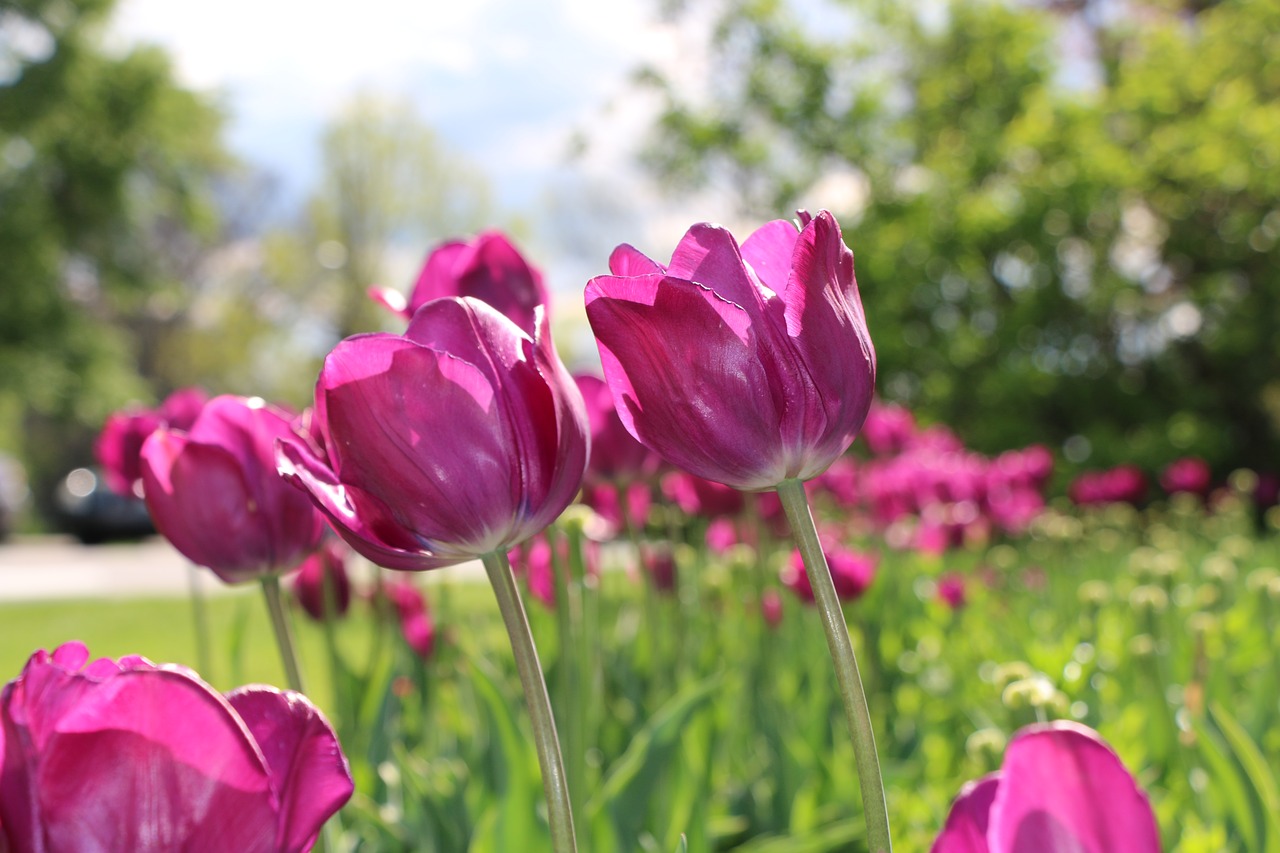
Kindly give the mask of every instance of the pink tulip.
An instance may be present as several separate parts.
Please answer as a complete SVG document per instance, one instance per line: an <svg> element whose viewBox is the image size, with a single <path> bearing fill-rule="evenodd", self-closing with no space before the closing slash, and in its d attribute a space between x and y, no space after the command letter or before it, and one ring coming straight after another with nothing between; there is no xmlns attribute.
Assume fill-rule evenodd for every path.
<svg viewBox="0 0 1280 853"><path fill-rule="evenodd" d="M860 597L873 582L879 561L875 556L855 552L830 542L825 542L823 548L837 595L841 601L853 601ZM813 604L815 599L800 551L794 550L789 565L782 571L782 581L806 604Z"/></svg>
<svg viewBox="0 0 1280 853"><path fill-rule="evenodd" d="M1140 504L1145 497L1147 489L1147 480L1142 470L1133 465L1121 465L1107 470L1081 473L1068 487L1068 495L1074 503L1085 506L1121 503Z"/></svg>
<svg viewBox="0 0 1280 853"><path fill-rule="evenodd" d="M339 618L347 612L351 597L351 584L346 568L346 558L349 552L347 545L331 537L319 550L303 561L293 579L293 591L301 607L312 619L323 621L327 618ZM329 586L333 599L331 603L326 603L326 582Z"/></svg>
<svg viewBox="0 0 1280 853"><path fill-rule="evenodd" d="M429 659L433 655L436 639L436 629L424 595L417 587L408 582L392 580L384 584L384 593L395 608L403 638L411 650L423 660Z"/></svg>
<svg viewBox="0 0 1280 853"><path fill-rule="evenodd" d="M652 503L651 489L648 481L636 481L625 487L625 494L620 496L618 490L622 487L606 482L588 482L584 483L581 495L581 502L592 509L609 527L608 537L614 535L628 524L634 529L641 530L647 524Z"/></svg>
<svg viewBox="0 0 1280 853"><path fill-rule="evenodd" d="M762 595L760 604L762 617L769 628L776 629L780 626L784 616L784 607L781 597L775 589L768 589Z"/></svg>
<svg viewBox="0 0 1280 853"><path fill-rule="evenodd" d="M727 516L735 516L741 513L745 506L744 496L735 489L684 472L671 472L661 479L661 487L664 495L688 515L715 519Z"/></svg>
<svg viewBox="0 0 1280 853"><path fill-rule="evenodd" d="M355 550L378 565L401 570L429 570L508 550L548 526L574 498L581 484L588 457L588 426L581 396L552 347L540 315L533 338L492 307L474 298L437 299L419 308L404 335L361 334L339 343L326 359L317 384L315 409L327 453L303 442L281 442L277 459L282 475L306 492Z"/></svg>
<svg viewBox="0 0 1280 853"><path fill-rule="evenodd" d="M932 847L933 853L1155 853L1161 850L1157 827L1149 802L1116 754L1094 730L1078 724L1061 721L1025 727L1010 740L1000 771L965 787L954 803L944 828Z"/></svg>
<svg viewBox="0 0 1280 853"><path fill-rule="evenodd" d="M273 448L277 439L304 440L292 427L292 416L255 399L221 395L208 403L188 432L161 426L147 439L140 455L146 503L157 529L187 558L214 571L223 582L236 583L291 569L318 546L324 527L323 519L297 491L289 487L276 473Z"/></svg>
<svg viewBox="0 0 1280 853"><path fill-rule="evenodd" d="M915 419L909 410L897 404L885 404L878 401L873 401L862 429L861 436L871 454L878 456L890 456L900 453L908 447L916 432Z"/></svg>
<svg viewBox="0 0 1280 853"><path fill-rule="evenodd" d="M469 240L450 240L432 250L425 261L411 294L407 299L396 291L374 288L368 293L372 298L406 319L411 319L418 308L432 300L445 297L473 297L487 303L506 316L529 335L534 337L537 308L548 305L548 295L539 272L530 265L504 234L497 231L486 231Z"/></svg>
<svg viewBox="0 0 1280 853"><path fill-rule="evenodd" d="M176 850L281 853L309 850L323 823L345 803L354 789L350 772L334 732L322 714L301 694L263 686L244 687L223 696L183 666L154 664L140 656L90 661L85 645L75 642L32 655L21 675L0 691L0 849L15 853L100 850L163 853Z"/></svg>
<svg viewBox="0 0 1280 853"><path fill-rule="evenodd" d="M132 409L116 412L108 417L95 443L95 455L110 489L121 495L141 495L141 468L140 455L143 442L162 424L174 429L187 431L194 423L207 399L204 391L198 388L185 388L174 392L156 409Z"/></svg>
<svg viewBox="0 0 1280 853"><path fill-rule="evenodd" d="M692 226L665 267L624 244L610 258L611 275L593 278L586 288L586 307L619 416L633 436L672 463L697 476L744 490L765 490L787 479L809 480L821 473L850 446L866 416L874 383L875 357L854 277L853 258L832 215L824 211L813 217L801 211L799 228L781 219L764 225L740 246L726 229L706 223Z"/></svg>
<svg viewBox="0 0 1280 853"><path fill-rule="evenodd" d="M510 551L508 556L515 573L524 575L531 595L548 608L556 607L556 584L555 573L558 564L559 570L568 572L570 556L568 539L557 536L556 554L553 562L551 546L546 536L540 534ZM594 541L583 539L583 556L587 575L594 577L599 577L599 546Z"/></svg>
<svg viewBox="0 0 1280 853"><path fill-rule="evenodd" d="M573 378L583 396L591 430L591 452L587 475L589 479L606 481L627 480L652 474L656 469L659 461L648 448L636 441L623 424L616 411L611 393L604 380L589 374L579 374Z"/></svg>
<svg viewBox="0 0 1280 853"><path fill-rule="evenodd" d="M962 609L967 604L966 584L963 576L956 573L948 573L939 578L937 585L937 598L953 611Z"/></svg>

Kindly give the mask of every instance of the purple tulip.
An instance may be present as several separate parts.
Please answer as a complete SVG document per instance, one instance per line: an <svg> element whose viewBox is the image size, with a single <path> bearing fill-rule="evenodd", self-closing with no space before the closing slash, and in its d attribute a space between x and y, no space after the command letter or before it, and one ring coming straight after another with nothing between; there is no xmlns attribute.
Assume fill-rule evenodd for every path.
<svg viewBox="0 0 1280 853"><path fill-rule="evenodd" d="M539 272L530 265L504 234L497 231L486 231L469 240L454 240L446 242L429 252L409 299L392 290L373 288L369 296L406 319L411 319L418 308L432 300L445 297L474 297L494 307L532 337L535 333L535 315L537 307L548 305L548 295Z"/></svg>
<svg viewBox="0 0 1280 853"><path fill-rule="evenodd" d="M219 396L206 405L188 432L161 426L145 441L141 454L145 499L156 528L187 558L212 570L224 582L236 583L291 569L318 546L324 527L323 519L303 496L278 477L274 460L274 446L277 439L305 440L292 427L292 416L255 398Z"/></svg>
<svg viewBox="0 0 1280 853"><path fill-rule="evenodd" d="M141 467L140 456L142 445L155 429L163 425L180 430L188 430L194 423L208 398L204 391L195 387L176 390L156 409L130 409L116 412L108 417L95 443L94 452L109 488L121 495L141 495Z"/></svg>
<svg viewBox="0 0 1280 853"><path fill-rule="evenodd" d="M434 654L437 631L424 595L415 585L406 582L393 580L385 583L383 589L388 599L395 607L402 635L408 646L420 659L427 660Z"/></svg>
<svg viewBox="0 0 1280 853"><path fill-rule="evenodd" d="M618 413L630 433L672 463L696 475L743 490L764 490L788 479L809 480L822 472L849 447L866 417L874 384L875 358L854 276L853 258L832 215L824 211L813 217L800 212L801 229L781 219L764 225L740 246L726 229L706 223L692 226L665 267L624 244L610 258L611 275L593 278L586 288L586 307Z"/></svg>
<svg viewBox="0 0 1280 853"><path fill-rule="evenodd" d="M860 598L874 580L878 565L878 558L873 555L855 552L828 540L822 544L836 593L840 600L847 602ZM805 604L814 604L815 598L800 550L794 550L790 564L783 569L782 580Z"/></svg>
<svg viewBox="0 0 1280 853"><path fill-rule="evenodd" d="M323 823L345 803L354 789L349 769L334 732L319 710L300 694L263 686L244 687L222 696L184 666L154 664L139 656L92 661L84 644L74 642L33 654L20 676L0 691L0 850L37 851L125 850L146 853L179 850L233 850L239 853L286 853L309 850Z"/></svg>
<svg viewBox="0 0 1280 853"><path fill-rule="evenodd" d="M965 787L954 803L943 830L932 847L933 853L1134 853L1157 853L1162 848L1150 803L1115 753L1095 731L1079 724L1061 721L1030 726L1017 732L1009 744L1000 771Z"/></svg>
<svg viewBox="0 0 1280 853"><path fill-rule="evenodd" d="M539 333L532 338L491 306L474 298L438 299L419 308L404 335L362 334L340 342L327 358L317 383L315 409L326 451L301 441L282 441L277 458L282 475L305 491L358 553L387 568L409 570L440 568L511 548L548 526L574 498L581 484L589 452L587 419L579 392L555 353L540 316L534 324Z"/></svg>
<svg viewBox="0 0 1280 853"><path fill-rule="evenodd" d="M1183 457L1169 464L1161 473L1160 482L1163 489L1170 494L1185 492L1203 497L1208 495L1212 481L1211 469L1207 462L1197 457Z"/></svg>

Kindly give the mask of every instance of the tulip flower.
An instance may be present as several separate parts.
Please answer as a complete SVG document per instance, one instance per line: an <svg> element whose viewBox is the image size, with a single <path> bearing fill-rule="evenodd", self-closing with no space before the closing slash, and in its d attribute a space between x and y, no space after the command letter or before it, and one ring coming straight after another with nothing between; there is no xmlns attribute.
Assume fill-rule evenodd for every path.
<svg viewBox="0 0 1280 853"><path fill-rule="evenodd" d="M832 215L824 211L813 217L800 213L801 230L781 219L764 225L740 246L726 229L705 223L691 227L665 267L623 244L610 256L611 275L592 278L586 289L586 308L619 416L632 435L675 465L698 476L744 490L764 490L790 479L808 480L818 475L849 447L867 415L874 383L875 357L854 277L853 258Z"/></svg>
<svg viewBox="0 0 1280 853"><path fill-rule="evenodd" d="M351 582L346 569L347 546L338 540L331 538L317 551L303 561L293 579L293 592L303 610L314 620L322 621L343 616L349 608L351 596ZM327 596L332 596L332 600L326 601Z"/></svg>
<svg viewBox="0 0 1280 853"><path fill-rule="evenodd" d="M297 440L281 441L276 455L280 473L306 493L351 547L381 567L426 571L478 558L484 563L508 631L533 723L556 851L575 850L571 811L553 717L527 619L505 552L548 526L573 500L581 486L589 454L589 431L582 396L554 351L542 305L534 309L530 332L479 298L455 297L432 300L417 309L404 335L368 334L345 339L327 357L317 382L315 412L324 447Z"/></svg>
<svg viewBox="0 0 1280 853"><path fill-rule="evenodd" d="M264 686L243 687L223 696L183 666L154 664L139 656L92 661L85 646L74 642L33 654L20 676L0 690L0 851L127 851L157 853L178 850L233 850L239 853L291 853L310 849L322 826L351 796L353 784L346 760L329 722L303 695Z"/></svg>
<svg viewBox="0 0 1280 853"><path fill-rule="evenodd" d="M163 425L180 430L189 430L208 398L200 388L179 389L165 399L157 409L134 409L115 412L108 417L95 443L94 452L109 488L121 495L141 495L141 465L140 456L142 445L155 429Z"/></svg>
<svg viewBox="0 0 1280 853"><path fill-rule="evenodd" d="M325 523L307 499L279 478L274 459L274 444L280 438L303 440L291 427L291 416L256 399L221 395L207 404L188 432L168 427L158 428L144 443L140 457L146 502L156 527L188 560L212 570L223 582L236 583L291 569L318 546Z"/></svg>
<svg viewBox="0 0 1280 853"><path fill-rule="evenodd" d="M420 659L428 660L434 652L436 637L436 629L424 596L420 589L410 583L402 581L387 581L383 587L384 593L395 608L399 622L402 636L409 647Z"/></svg>
<svg viewBox="0 0 1280 853"><path fill-rule="evenodd" d="M603 380L591 374L578 374L573 378L583 396L591 430L591 451L587 476L592 479L614 482L652 474L656 468L658 461L649 449L636 441L623 424L617 413L610 390Z"/></svg>
<svg viewBox="0 0 1280 853"><path fill-rule="evenodd" d="M877 570L878 560L873 555L862 554L828 542L824 550L837 595L841 601L849 602L860 598L873 581ZM814 603L815 597L805 566L801 552L795 549L792 554L791 562L782 572L783 584L792 589L800 600L808 604Z"/></svg>
<svg viewBox="0 0 1280 853"><path fill-rule="evenodd" d="M379 333L355 336L340 343L328 356L317 383L315 410L328 452L322 456L312 444L293 440L281 442L278 463L285 477L305 492L355 550L380 566L404 570L435 569L507 550L548 526L577 495L588 458L587 422L580 394L546 338L534 339L486 303L471 298L435 300L419 309L404 336Z"/></svg>
<svg viewBox="0 0 1280 853"><path fill-rule="evenodd" d="M963 576L957 573L947 573L938 579L937 586L937 598L953 611L961 610L967 603L966 583Z"/></svg>
<svg viewBox="0 0 1280 853"><path fill-rule="evenodd" d="M497 231L486 231L470 240L451 240L430 251L409 298L389 289L374 288L369 291L371 298L408 320L423 305L434 299L448 297L474 297L492 306L532 337L535 330L537 308L548 305L548 295L539 272L528 263L505 235Z"/></svg>
<svg viewBox="0 0 1280 853"><path fill-rule="evenodd" d="M1062 721L1023 728L1010 741L1000 771L966 786L955 801L943 830L932 847L933 853L1126 853L1157 853L1161 850L1157 827L1149 801L1111 747L1093 730L1078 724Z"/></svg>
<svg viewBox="0 0 1280 853"><path fill-rule="evenodd" d="M1204 497L1209 493L1212 479L1212 474L1208 463L1202 459L1194 457L1183 457L1169 464L1161 473L1160 482L1163 489L1170 494L1180 493L1184 492Z"/></svg>

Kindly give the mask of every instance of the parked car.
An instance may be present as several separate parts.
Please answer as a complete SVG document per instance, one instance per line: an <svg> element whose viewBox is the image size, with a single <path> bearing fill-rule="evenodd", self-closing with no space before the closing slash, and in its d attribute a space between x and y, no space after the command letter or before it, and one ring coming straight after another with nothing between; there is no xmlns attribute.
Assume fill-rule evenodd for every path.
<svg viewBox="0 0 1280 853"><path fill-rule="evenodd" d="M12 531L16 518L28 495L28 488L25 473L21 465L12 457L0 452L0 541L4 540Z"/></svg>
<svg viewBox="0 0 1280 853"><path fill-rule="evenodd" d="M97 544L110 541L135 539L154 534L155 530L144 501L140 498L118 494L107 486L99 468L77 468L67 474L57 489L56 497L60 526L85 544Z"/></svg>

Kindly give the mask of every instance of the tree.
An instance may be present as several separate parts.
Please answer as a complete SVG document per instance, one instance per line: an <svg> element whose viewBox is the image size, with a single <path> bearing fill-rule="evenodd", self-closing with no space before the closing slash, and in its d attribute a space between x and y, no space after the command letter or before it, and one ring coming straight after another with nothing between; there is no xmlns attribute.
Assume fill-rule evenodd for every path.
<svg viewBox="0 0 1280 853"><path fill-rule="evenodd" d="M147 47L116 56L99 48L100 28L113 7L111 0L25 0L0 4L0 258L0 445L26 458L39 495L70 460L87 456L87 446L106 412L132 397L151 398L169 389L150 382L157 346L180 320L178 308L192 270L218 233L211 187L232 165L220 143L221 116L208 100L180 87L163 52Z"/></svg>
<svg viewBox="0 0 1280 853"><path fill-rule="evenodd" d="M675 186L712 182L731 192L746 213L771 218L798 205L831 205L845 224L880 360L880 392L954 426L974 445L988 451L1034 441L1069 444L1079 462L1092 445L1091 465L1133 460L1152 468L1184 453L1199 452L1219 467L1280 467L1280 338L1273 333L1280 292L1280 67L1273 61L1280 39L1280 6L1271 0L1227 0L1214 4L1137 6L1126 19L1108 19L1088 0L1037 7L972 0L954 0L944 7L866 2L806 2L803 11L780 0L731 0L722 7L699 97L655 69L644 74L667 98L647 156L651 166ZM824 196L833 175L843 175L859 192Z"/></svg>

